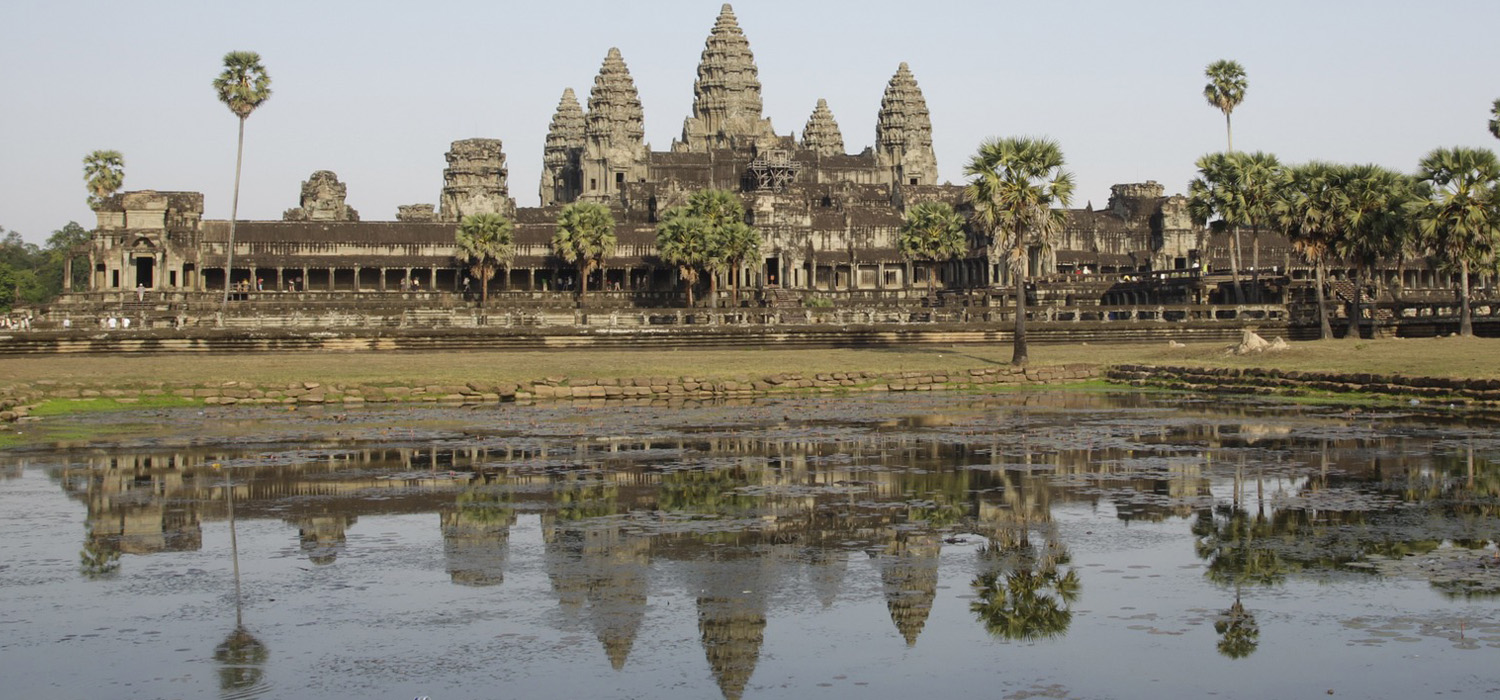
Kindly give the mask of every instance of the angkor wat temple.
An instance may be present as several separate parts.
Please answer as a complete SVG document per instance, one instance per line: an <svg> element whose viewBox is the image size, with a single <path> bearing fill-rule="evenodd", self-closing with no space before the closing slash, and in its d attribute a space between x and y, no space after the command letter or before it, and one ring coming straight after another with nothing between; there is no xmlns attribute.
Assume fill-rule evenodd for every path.
<svg viewBox="0 0 1500 700"><path fill-rule="evenodd" d="M571 303L575 269L553 254L549 244L561 206L580 201L604 203L614 211L618 249L589 283L593 307L681 307L686 297L675 268L658 259L654 238L658 215L706 187L739 192L751 223L763 236L762 257L720 275L718 306L795 306L817 296L833 304L921 305L932 269L901 257L896 242L907 206L938 199L968 213L961 184L939 183L928 108L914 72L901 62L885 86L873 144L851 155L829 104L819 99L799 135L779 135L762 112L761 85L748 41L726 3L706 40L697 73L692 111L668 151L652 151L644 141L644 110L622 53L609 48L584 107L570 88L563 91L542 150L541 207L517 208L510 194L505 153L498 139L469 139L452 142L437 204L402 205L392 221L365 221L345 202L346 188L331 171L317 171L302 185L299 204L277 221L238 221L232 270L226 270L229 221L205 221L200 193L137 191L112 195L98 209L98 226L90 252L90 294L136 301L146 297L209 314L208 302L229 282L242 309L279 303L265 295L320 294L354 308L394 297L455 305L478 296L477 282L454 257L456 223L470 213L499 212L516 221L516 257L490 284L490 304L499 308ZM1072 209L1056 246L1033 248L1028 273L1038 278L1037 303L1064 306L1195 304L1230 301L1212 274L1229 269L1227 241L1191 219L1186 198L1149 182L1114 185L1106 207ZM985 305L1004 306L1011 280L1002 249L977 227L971 227L969 253L934 270L946 295L983 295ZM1256 299L1285 304L1302 267L1283 237L1260 235ZM1447 278L1413 267L1404 279L1391 269L1387 281L1439 288Z"/></svg>

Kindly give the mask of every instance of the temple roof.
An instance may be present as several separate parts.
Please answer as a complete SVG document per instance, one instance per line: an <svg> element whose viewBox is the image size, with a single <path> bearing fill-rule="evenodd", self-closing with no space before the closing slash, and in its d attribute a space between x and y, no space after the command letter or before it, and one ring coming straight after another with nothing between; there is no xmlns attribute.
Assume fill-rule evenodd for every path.
<svg viewBox="0 0 1500 700"><path fill-rule="evenodd" d="M761 86L753 54L729 4L724 4L702 52L694 88L695 97L692 116L685 120L679 148L697 152L726 147L736 138L751 140L776 137L769 119L762 118Z"/></svg>
<svg viewBox="0 0 1500 700"><path fill-rule="evenodd" d="M550 125L544 148L544 164L553 167L560 167L566 164L569 150L583 148L585 141L585 114L571 87L564 91Z"/></svg>
<svg viewBox="0 0 1500 700"><path fill-rule="evenodd" d="M901 62L897 71L889 81L882 99L877 126L876 144L881 147L913 149L921 147L930 148L932 141L932 130L929 111L922 93L906 62Z"/></svg>
<svg viewBox="0 0 1500 700"><path fill-rule="evenodd" d="M644 138L643 110L634 82L619 50L612 47L607 54L592 88L588 102L588 112L585 118L585 134L587 139L622 145L642 143Z"/></svg>
<svg viewBox="0 0 1500 700"><path fill-rule="evenodd" d="M843 155L845 147L839 127L825 99L820 98L802 133L802 146L826 156Z"/></svg>

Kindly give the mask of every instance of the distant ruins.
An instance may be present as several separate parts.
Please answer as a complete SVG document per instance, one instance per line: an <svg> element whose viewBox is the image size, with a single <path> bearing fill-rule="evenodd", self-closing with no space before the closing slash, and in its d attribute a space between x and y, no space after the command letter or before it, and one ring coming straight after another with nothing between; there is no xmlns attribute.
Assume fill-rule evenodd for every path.
<svg viewBox="0 0 1500 700"><path fill-rule="evenodd" d="M797 306L816 298L832 304L922 304L930 273L946 293L985 293L1001 306L1012 284L1005 250L976 227L969 230L969 254L934 268L902 258L896 245L905 210L916 202L943 201L969 213L961 185L939 184L930 114L913 70L900 62L884 88L873 144L851 155L829 103L818 99L799 135L779 135L762 112L761 84L749 43L727 3L704 42L691 112L668 151L652 151L644 144L644 109L621 51L609 48L583 106L572 88L563 89L541 151L540 208L518 208L510 195L506 154L499 139L479 138L452 142L437 204L402 205L392 221L365 221L345 203L346 187L332 171L316 171L303 183L298 207L286 211L281 221L238 221L232 270L225 270L229 222L202 220L203 198L200 193L139 191L117 194L102 202L90 256L90 292L125 296L143 290L189 307L228 285L250 293L343 293L342 303L357 308L376 292L472 295L477 282L454 257L456 222L470 214L495 211L515 220L516 256L490 283L491 307L572 300L564 291L578 288L575 268L554 256L549 245L560 207L579 200L607 204L614 212L618 249L591 281L589 305L646 308L681 306L685 297L675 268L658 259L654 233L659 214L706 187L735 190L763 239L760 258L720 273L719 306ZM1038 283L1036 303L1065 306L1211 303L1231 301L1209 276L1229 269L1229 241L1192 220L1184 197L1149 182L1115 185L1104 208L1071 209L1056 246L1032 248L1026 264ZM1262 273L1245 273L1277 303L1287 302L1288 268L1303 268L1283 237L1262 234L1258 242ZM1415 268L1395 284L1439 286L1447 277ZM1132 276L1169 275L1177 282L1143 285ZM1242 266L1251 263L1246 240Z"/></svg>

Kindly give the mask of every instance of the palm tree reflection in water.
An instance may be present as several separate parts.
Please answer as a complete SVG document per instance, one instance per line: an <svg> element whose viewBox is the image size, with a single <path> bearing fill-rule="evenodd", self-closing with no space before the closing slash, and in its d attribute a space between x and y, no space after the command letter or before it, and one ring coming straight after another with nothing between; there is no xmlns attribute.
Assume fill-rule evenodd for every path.
<svg viewBox="0 0 1500 700"><path fill-rule="evenodd" d="M235 522L234 495L234 486L229 476L229 470L225 469L225 487L230 530L231 551L233 566L236 624L234 629L225 640L216 647L214 657L219 666L218 670L220 689L224 697L246 697L255 695L264 675L264 664L268 657L268 648L246 630L243 624L242 603ZM214 463L215 470L223 467L218 463Z"/></svg>
<svg viewBox="0 0 1500 700"><path fill-rule="evenodd" d="M971 610L989 633L1004 640L1028 642L1061 637L1067 632L1072 620L1071 606L1077 600L1081 586L1076 570L1059 571L1059 566L1070 562L1070 556L1060 541L1050 535L1041 547L1033 547L1025 528L991 538L989 544L980 550L980 557L989 564L988 570L978 574L971 584L979 598L971 604Z"/></svg>

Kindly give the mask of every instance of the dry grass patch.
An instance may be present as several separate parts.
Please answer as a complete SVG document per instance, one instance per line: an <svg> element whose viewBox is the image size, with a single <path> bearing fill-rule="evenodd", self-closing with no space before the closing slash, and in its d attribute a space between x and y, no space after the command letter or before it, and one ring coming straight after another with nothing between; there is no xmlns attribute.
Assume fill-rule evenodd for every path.
<svg viewBox="0 0 1500 700"><path fill-rule="evenodd" d="M961 371L1009 364L1010 345L963 345L865 349L779 349L648 351L553 350L518 352L343 353L321 352L284 352L232 355L177 354L0 358L0 376L15 381L58 380L128 388L160 382L207 383L242 381L264 384L297 381L375 385L459 384L466 381L519 382L553 376L600 378L648 376L690 376L714 379L757 376L786 372L810 374L852 371ZM1128 363L1237 367L1274 367L1286 370L1356 372L1500 379L1500 340L1443 338L1405 340L1301 342L1284 351L1238 357L1225 355L1223 344L1195 344L1173 349L1164 344L1070 345L1035 345L1031 352L1034 365L1085 363L1100 365Z"/></svg>

